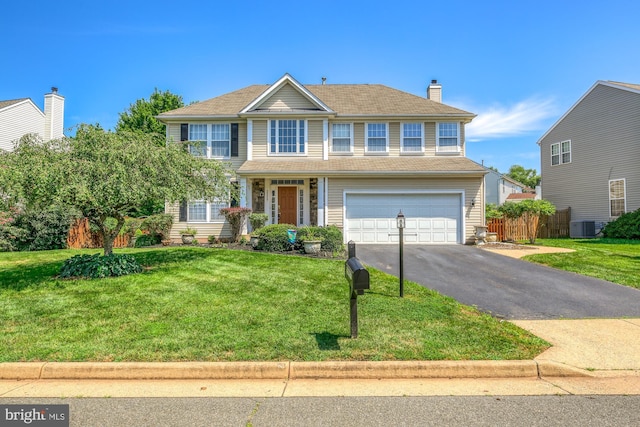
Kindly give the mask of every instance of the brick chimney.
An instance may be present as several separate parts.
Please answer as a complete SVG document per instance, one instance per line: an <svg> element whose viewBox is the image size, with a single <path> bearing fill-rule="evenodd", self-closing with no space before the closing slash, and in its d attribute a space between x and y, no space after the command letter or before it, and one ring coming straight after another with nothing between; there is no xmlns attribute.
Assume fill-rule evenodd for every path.
<svg viewBox="0 0 640 427"><path fill-rule="evenodd" d="M51 93L45 94L44 99L44 103L45 125L43 138L46 141L63 137L64 123L64 105L65 99L58 94L58 87L51 87Z"/></svg>
<svg viewBox="0 0 640 427"><path fill-rule="evenodd" d="M435 80L431 80L431 84L428 86L427 91L427 98L436 102L441 103L442 103L442 86L434 79Z"/></svg>

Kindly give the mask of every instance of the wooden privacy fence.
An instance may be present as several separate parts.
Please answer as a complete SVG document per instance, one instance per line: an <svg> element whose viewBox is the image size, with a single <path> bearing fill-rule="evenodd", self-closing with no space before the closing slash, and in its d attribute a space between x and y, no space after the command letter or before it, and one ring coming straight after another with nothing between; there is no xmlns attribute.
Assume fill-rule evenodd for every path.
<svg viewBox="0 0 640 427"><path fill-rule="evenodd" d="M67 238L67 246L74 249L87 248L103 248L103 242L100 235L90 230L89 222L87 218L77 219L70 229ZM115 240L113 247L118 248L127 247L129 243L129 237L125 235L118 235Z"/></svg>
<svg viewBox="0 0 640 427"><path fill-rule="evenodd" d="M554 238L569 237L570 212L570 208L558 211L552 215L540 217L539 227L538 231L537 238ZM499 218L488 221L488 232L496 232L498 241L511 240L527 240L527 226L523 217L515 219L505 218Z"/></svg>

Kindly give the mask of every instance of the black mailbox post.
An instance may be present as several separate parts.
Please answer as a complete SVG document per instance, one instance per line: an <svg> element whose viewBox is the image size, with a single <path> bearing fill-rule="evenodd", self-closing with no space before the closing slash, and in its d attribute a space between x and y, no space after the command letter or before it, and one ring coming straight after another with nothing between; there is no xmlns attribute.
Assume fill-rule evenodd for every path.
<svg viewBox="0 0 640 427"><path fill-rule="evenodd" d="M357 295L363 295L365 289L370 289L370 285L369 272L362 264L359 259L355 257L350 257L345 264L345 277L349 283L350 287L350 307L351 337L353 338L357 338L358 332L357 309Z"/></svg>

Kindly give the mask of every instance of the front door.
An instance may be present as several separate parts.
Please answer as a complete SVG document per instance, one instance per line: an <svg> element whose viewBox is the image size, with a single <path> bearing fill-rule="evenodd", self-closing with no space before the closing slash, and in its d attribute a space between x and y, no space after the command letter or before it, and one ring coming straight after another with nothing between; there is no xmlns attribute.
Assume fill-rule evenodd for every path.
<svg viewBox="0 0 640 427"><path fill-rule="evenodd" d="M297 187L278 187L278 224L290 224L297 225Z"/></svg>

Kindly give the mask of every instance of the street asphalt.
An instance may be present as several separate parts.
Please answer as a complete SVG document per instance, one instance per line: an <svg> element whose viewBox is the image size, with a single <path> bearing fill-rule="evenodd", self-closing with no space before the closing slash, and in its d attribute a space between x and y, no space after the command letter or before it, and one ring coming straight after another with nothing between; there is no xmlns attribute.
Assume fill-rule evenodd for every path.
<svg viewBox="0 0 640 427"><path fill-rule="evenodd" d="M597 279L559 270L493 253L475 246L455 245L414 245L404 244L404 278L454 298L464 304L473 306L496 317L508 319L559 319L640 317L640 290ZM395 245L360 245L356 249L356 255L363 263L395 276L399 276L399 247ZM375 282L370 286L375 289Z"/></svg>

